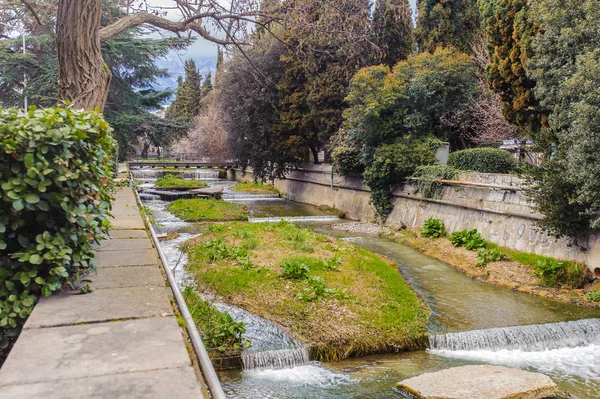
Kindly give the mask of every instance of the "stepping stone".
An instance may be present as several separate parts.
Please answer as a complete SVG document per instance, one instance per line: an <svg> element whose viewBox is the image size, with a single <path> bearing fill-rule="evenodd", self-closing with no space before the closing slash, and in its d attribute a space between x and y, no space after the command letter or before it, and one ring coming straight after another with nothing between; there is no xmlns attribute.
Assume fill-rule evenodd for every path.
<svg viewBox="0 0 600 399"><path fill-rule="evenodd" d="M540 399L554 397L558 391L556 384L546 375L522 370L496 366L481 365L457 367L423 375L405 380L397 384L397 388L417 399Z"/></svg>
<svg viewBox="0 0 600 399"><path fill-rule="evenodd" d="M206 188L195 189L190 191L200 196L206 196L210 197L219 198L221 197L223 192L223 188L221 187L204 187Z"/></svg>
<svg viewBox="0 0 600 399"><path fill-rule="evenodd" d="M69 325L83 323L93 323L135 318L158 317L162 315L173 315L173 310L166 294L167 289L163 287L140 287L107 289L97 290L87 294L80 294L76 291L60 293L40 300L23 328L27 329Z"/></svg>

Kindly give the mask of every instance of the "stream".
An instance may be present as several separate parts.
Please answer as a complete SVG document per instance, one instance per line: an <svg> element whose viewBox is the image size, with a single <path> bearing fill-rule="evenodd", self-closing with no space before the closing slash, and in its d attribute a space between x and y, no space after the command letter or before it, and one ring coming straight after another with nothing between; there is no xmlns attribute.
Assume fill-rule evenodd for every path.
<svg viewBox="0 0 600 399"><path fill-rule="evenodd" d="M246 370L222 371L219 375L226 394L232 398L276 398L280 399L311 398L404 398L393 387L399 381L425 373L466 364L494 364L540 372L552 377L562 391L567 391L574 399L600 398L600 310L575 306L509 290L473 280L452 267L407 246L384 239L333 230L330 225L337 222L335 216L314 206L296 203L271 196L236 193L229 188L237 182L218 179L218 175L200 169L197 174L186 172L186 178L201 178L210 186L224 186L224 200L247 204L251 222L286 219L311 225L316 231L340 238L387 257L398 263L399 271L415 290L429 305L433 312L428 324L431 350L375 355L329 363L309 362L307 348L291 339L279 326L241 309L215 302L217 308L229 312L235 320L247 322L247 337L253 344L243 355ZM157 172L132 170L133 179L145 181L138 185L143 204L152 210L158 233L177 231L181 234L178 238L161 243L170 267L183 286L188 278L184 269L187 259L178 249L181 244L202 231L197 224L184 222L165 211L167 203L154 194L141 192L152 189Z"/></svg>

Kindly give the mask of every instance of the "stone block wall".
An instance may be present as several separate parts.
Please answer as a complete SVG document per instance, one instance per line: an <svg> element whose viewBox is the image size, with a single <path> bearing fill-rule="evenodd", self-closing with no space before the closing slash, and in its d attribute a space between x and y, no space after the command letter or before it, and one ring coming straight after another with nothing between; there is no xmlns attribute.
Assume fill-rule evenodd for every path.
<svg viewBox="0 0 600 399"><path fill-rule="evenodd" d="M385 223L393 228L408 227L420 227L427 218L434 217L442 220L449 232L476 228L485 239L496 244L526 252L587 263L592 271L600 267L600 237L595 234L579 238L576 243L570 239L556 239L536 228L536 222L541 216L533 210L520 189L522 182L517 176L496 174L462 173L454 183L442 185L433 198L424 198L418 191L414 181L399 185L394 191L394 209ZM371 222L374 218L374 212L369 202L370 189L362 183L362 176L346 177L331 173L331 164L305 165L289 173L285 180L276 180L275 185L286 198L296 201L316 205L326 205L344 211L349 219ZM252 179L251 172L244 175L239 171L231 169L229 177L240 181Z"/></svg>

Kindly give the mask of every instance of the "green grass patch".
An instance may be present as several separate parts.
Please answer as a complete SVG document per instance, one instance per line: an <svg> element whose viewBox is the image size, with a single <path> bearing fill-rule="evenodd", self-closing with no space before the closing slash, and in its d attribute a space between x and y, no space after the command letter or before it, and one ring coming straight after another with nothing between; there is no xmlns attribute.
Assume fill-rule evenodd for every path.
<svg viewBox="0 0 600 399"><path fill-rule="evenodd" d="M232 189L237 191L250 193L257 194L279 194L279 192L276 188L271 185L256 182L254 183L242 183L232 187Z"/></svg>
<svg viewBox="0 0 600 399"><path fill-rule="evenodd" d="M197 199L184 199L176 200L168 206L167 210L177 217L187 222L204 222L225 221L248 220L248 211L245 205L231 203L220 200L208 199Z"/></svg>
<svg viewBox="0 0 600 399"><path fill-rule="evenodd" d="M157 179L155 183L155 187L160 188L200 188L208 186L206 183L198 180L186 180L181 178L177 175L172 174L168 174L163 177Z"/></svg>
<svg viewBox="0 0 600 399"><path fill-rule="evenodd" d="M231 350L240 350L246 347L250 346L251 342L242 336L246 332L245 323L234 321L232 317L227 313L220 311L209 302L204 300L190 287L186 287L182 294L196 326L201 335L203 343L210 349L214 349L223 352Z"/></svg>
<svg viewBox="0 0 600 399"><path fill-rule="evenodd" d="M254 224L234 222L210 226L205 234L185 244L184 249L189 255L188 269L201 287L221 297L225 301L276 322L285 327L291 335L311 345L312 355L319 360L330 361L378 352L420 348L426 344L426 324L430 311L405 282L397 269L397 264L363 249L353 244L318 234L307 228L301 228L287 222Z"/></svg>

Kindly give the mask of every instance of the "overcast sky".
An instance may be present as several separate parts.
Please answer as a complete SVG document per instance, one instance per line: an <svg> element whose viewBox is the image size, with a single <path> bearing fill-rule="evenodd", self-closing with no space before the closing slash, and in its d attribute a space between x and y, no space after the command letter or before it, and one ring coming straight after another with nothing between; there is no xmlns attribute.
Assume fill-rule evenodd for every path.
<svg viewBox="0 0 600 399"><path fill-rule="evenodd" d="M179 52L179 54L172 54L171 57L176 57L181 58L184 60L189 58L196 59L211 57L216 57L217 47L215 44L199 38L196 42L187 49L187 51ZM150 6L162 6L171 7L175 4L173 0L146 0ZM168 13L167 18L174 20L179 20L182 16L175 10L169 10ZM416 0L409 0L411 6L414 14L416 7ZM231 4L226 0L220 0L220 3L224 5Z"/></svg>

